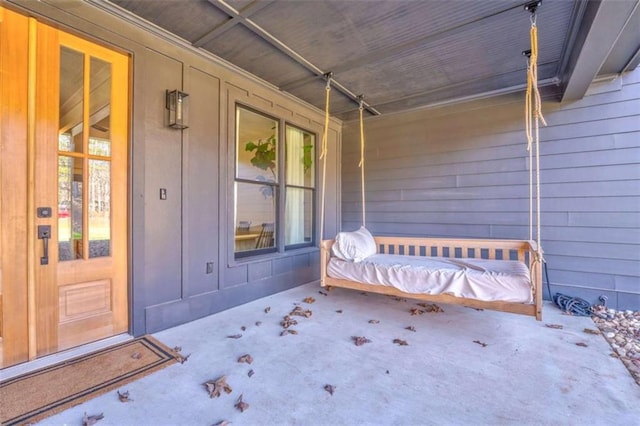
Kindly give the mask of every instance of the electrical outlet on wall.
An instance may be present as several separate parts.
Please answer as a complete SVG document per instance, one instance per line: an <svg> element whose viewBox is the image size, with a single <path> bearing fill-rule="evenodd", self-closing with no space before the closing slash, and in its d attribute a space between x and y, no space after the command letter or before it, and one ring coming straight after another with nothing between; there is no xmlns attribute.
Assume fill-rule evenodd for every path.
<svg viewBox="0 0 640 426"><path fill-rule="evenodd" d="M212 262L206 262L206 274L210 274L213 273L214 267L214 263Z"/></svg>

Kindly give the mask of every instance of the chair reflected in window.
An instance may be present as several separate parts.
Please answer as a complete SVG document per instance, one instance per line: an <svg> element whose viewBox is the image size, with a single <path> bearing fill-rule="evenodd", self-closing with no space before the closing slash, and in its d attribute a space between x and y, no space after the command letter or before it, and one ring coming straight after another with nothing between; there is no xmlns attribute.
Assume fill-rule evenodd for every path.
<svg viewBox="0 0 640 426"><path fill-rule="evenodd" d="M236 235L240 235L249 234L250 232L251 222L249 221L240 221L236 229Z"/></svg>
<svg viewBox="0 0 640 426"><path fill-rule="evenodd" d="M235 252L249 251L255 249L256 242L259 235L258 231L255 226L252 230L251 221L240 221L236 227L235 234Z"/></svg>
<svg viewBox="0 0 640 426"><path fill-rule="evenodd" d="M258 237L255 248L257 249L274 247L274 223L263 223L262 228Z"/></svg>

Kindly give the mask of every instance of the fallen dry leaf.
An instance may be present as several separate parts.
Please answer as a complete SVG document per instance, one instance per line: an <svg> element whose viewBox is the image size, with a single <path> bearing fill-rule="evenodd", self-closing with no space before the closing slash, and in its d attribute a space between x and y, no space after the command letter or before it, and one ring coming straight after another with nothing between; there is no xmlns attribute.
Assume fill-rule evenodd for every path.
<svg viewBox="0 0 640 426"><path fill-rule="evenodd" d="M253 359L251 355L250 354L246 354L238 358L237 362L240 363L244 363L251 364L253 361Z"/></svg>
<svg viewBox="0 0 640 426"><path fill-rule="evenodd" d="M93 425L99 421L100 420L104 418L103 412L99 414L95 415L90 415L89 417L85 411L83 418L82 423L83 426L89 426Z"/></svg>
<svg viewBox="0 0 640 426"><path fill-rule="evenodd" d="M307 318L311 317L312 315L312 311L310 310L305 310L301 307L300 306L296 306L289 314L289 315L296 316L301 316Z"/></svg>
<svg viewBox="0 0 640 426"><path fill-rule="evenodd" d="M316 300L312 297L308 297L302 300L305 301L303 302L310 304L314 303L315 301Z"/></svg>
<svg viewBox="0 0 640 426"><path fill-rule="evenodd" d="M584 347L588 347L588 345L586 343L582 342L578 342L574 344L577 346Z"/></svg>
<svg viewBox="0 0 640 426"><path fill-rule="evenodd" d="M291 334L296 335L299 333L295 330L291 329L286 329L281 332L280 336L284 336L288 334Z"/></svg>
<svg viewBox="0 0 640 426"><path fill-rule="evenodd" d="M247 374L250 379L254 374L254 370L252 368Z"/></svg>
<svg viewBox="0 0 640 426"><path fill-rule="evenodd" d="M486 347L487 345L487 343L482 342L478 340L474 340L473 343L476 343L482 346L482 347Z"/></svg>
<svg viewBox="0 0 640 426"><path fill-rule="evenodd" d="M182 350L182 347L178 346L176 346L172 349L174 353L174 358L181 364L185 364L183 363L187 361L190 356L190 354L189 354L185 356L179 352L183 351Z"/></svg>
<svg viewBox="0 0 640 426"><path fill-rule="evenodd" d="M223 391L228 394L232 392L232 388L227 384L226 380L226 376L223 376L218 379L206 382L203 384L206 388L210 396L210 398L219 397Z"/></svg>
<svg viewBox="0 0 640 426"><path fill-rule="evenodd" d="M328 296L328 294L322 291L318 291L318 293L324 296Z"/></svg>
<svg viewBox="0 0 640 426"><path fill-rule="evenodd" d="M399 339L395 339L394 338L393 343L397 344L401 346L406 346L409 344L404 340Z"/></svg>
<svg viewBox="0 0 640 426"><path fill-rule="evenodd" d="M405 329L413 332L416 332L416 328L413 326L408 326L406 327L405 328Z"/></svg>
<svg viewBox="0 0 640 426"><path fill-rule="evenodd" d="M324 390L331 394L332 396L335 390L335 386L327 384L327 385L324 386Z"/></svg>
<svg viewBox="0 0 640 426"><path fill-rule="evenodd" d="M368 321L370 324L378 324L381 322L378 320L373 319Z"/></svg>
<svg viewBox="0 0 640 426"><path fill-rule="evenodd" d="M559 324L545 324L546 327L554 329L563 329L563 326Z"/></svg>
<svg viewBox="0 0 640 426"><path fill-rule="evenodd" d="M372 341L363 336L352 336L352 340L353 339L356 346L361 346L365 344L365 343L369 343Z"/></svg>
<svg viewBox="0 0 640 426"><path fill-rule="evenodd" d="M131 399L129 395L129 391L125 391L121 393L118 389L117 394L120 401L121 402L130 402L134 400L132 399Z"/></svg>
<svg viewBox="0 0 640 426"><path fill-rule="evenodd" d="M285 316L281 322L281 326L286 329L293 325L297 325L298 324L297 320L293 319L288 316Z"/></svg>
<svg viewBox="0 0 640 426"><path fill-rule="evenodd" d="M441 313L445 311L439 306L435 304L430 304L425 307L426 312L431 313Z"/></svg>
<svg viewBox="0 0 640 426"><path fill-rule="evenodd" d="M234 406L239 410L242 412L249 408L249 404L243 401L243 395L241 394L238 399L235 405Z"/></svg>
<svg viewBox="0 0 640 426"><path fill-rule="evenodd" d="M269 313L271 309L270 307L266 307L264 310L265 313Z"/></svg>
<svg viewBox="0 0 640 426"><path fill-rule="evenodd" d="M191 354L189 354L185 356L181 354L177 354L175 357L175 358L180 364L184 364L189 358Z"/></svg>
<svg viewBox="0 0 640 426"><path fill-rule="evenodd" d="M236 339L238 339L242 337L242 334L235 334L233 335L228 335L227 338Z"/></svg>
<svg viewBox="0 0 640 426"><path fill-rule="evenodd" d="M410 314L413 316L416 315L420 315L424 314L425 311L422 310L417 308L413 308L410 310Z"/></svg>
<svg viewBox="0 0 640 426"><path fill-rule="evenodd" d="M427 304L425 303L417 303L417 307L418 306L425 308L427 307Z"/></svg>
<svg viewBox="0 0 640 426"><path fill-rule="evenodd" d="M135 359L139 359L143 356L138 352L134 352L131 356L131 358Z"/></svg>
<svg viewBox="0 0 640 426"><path fill-rule="evenodd" d="M593 329L587 328L586 327L583 331L588 334L599 335L601 334L600 330Z"/></svg>

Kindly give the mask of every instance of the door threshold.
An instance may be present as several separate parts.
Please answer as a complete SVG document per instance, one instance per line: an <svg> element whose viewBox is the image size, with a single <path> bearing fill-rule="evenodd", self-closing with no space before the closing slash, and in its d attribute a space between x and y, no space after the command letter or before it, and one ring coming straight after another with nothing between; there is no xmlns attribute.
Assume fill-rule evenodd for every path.
<svg viewBox="0 0 640 426"><path fill-rule="evenodd" d="M125 333L83 345L65 350L30 361L2 369L0 369L0 381L2 381L46 367L61 362L102 349L134 339L132 335Z"/></svg>

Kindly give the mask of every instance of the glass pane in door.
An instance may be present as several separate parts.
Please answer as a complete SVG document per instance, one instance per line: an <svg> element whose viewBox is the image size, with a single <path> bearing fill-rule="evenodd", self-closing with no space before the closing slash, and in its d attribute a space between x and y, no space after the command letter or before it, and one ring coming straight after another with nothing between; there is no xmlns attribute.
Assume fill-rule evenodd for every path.
<svg viewBox="0 0 640 426"><path fill-rule="evenodd" d="M83 162L82 158L76 158L68 156L59 156L58 161L58 231L59 261L65 261L79 259L83 257L82 245L83 223Z"/></svg>
<svg viewBox="0 0 640 426"><path fill-rule="evenodd" d="M109 256L110 252L111 229L110 225L111 217L110 181L111 173L111 162L100 160L89 160L88 202L89 226L88 232L89 240L89 258Z"/></svg>
<svg viewBox="0 0 640 426"><path fill-rule="evenodd" d="M94 57L90 57L90 88L89 111L90 132L89 143L89 155L107 156L111 155L110 125L111 89L111 64L108 63Z"/></svg>
<svg viewBox="0 0 640 426"><path fill-rule="evenodd" d="M63 151L80 153L84 151L83 136L83 125L84 93L83 88L84 82L83 78L84 74L84 57L83 53L62 46L60 52L60 79L59 112L59 150Z"/></svg>
<svg viewBox="0 0 640 426"><path fill-rule="evenodd" d="M87 183L88 191L87 197L89 253L89 258L110 256L111 250L110 244L111 238L111 127L111 93L112 75L111 64L95 57L90 57L89 98L89 130L88 153L89 154Z"/></svg>

